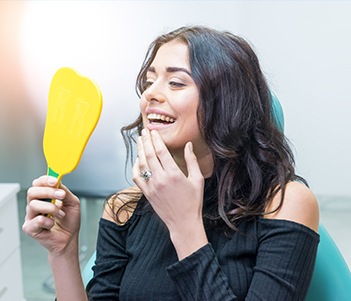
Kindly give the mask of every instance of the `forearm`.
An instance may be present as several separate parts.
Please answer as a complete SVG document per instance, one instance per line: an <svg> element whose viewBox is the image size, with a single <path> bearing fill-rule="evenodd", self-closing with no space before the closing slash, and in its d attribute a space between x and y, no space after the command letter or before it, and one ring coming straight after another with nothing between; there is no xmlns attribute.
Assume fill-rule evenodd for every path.
<svg viewBox="0 0 351 301"><path fill-rule="evenodd" d="M78 247L76 247L74 251L60 256L56 256L49 254L49 262L52 270L55 283L56 292L56 296L58 301L84 301L88 300L82 280L79 262L78 253Z"/></svg>
<svg viewBox="0 0 351 301"><path fill-rule="evenodd" d="M237 299L235 295L230 288L227 277L221 270L219 263L210 244L208 244L186 258L168 267L167 270L168 274L173 281L182 300L207 301L232 301Z"/></svg>

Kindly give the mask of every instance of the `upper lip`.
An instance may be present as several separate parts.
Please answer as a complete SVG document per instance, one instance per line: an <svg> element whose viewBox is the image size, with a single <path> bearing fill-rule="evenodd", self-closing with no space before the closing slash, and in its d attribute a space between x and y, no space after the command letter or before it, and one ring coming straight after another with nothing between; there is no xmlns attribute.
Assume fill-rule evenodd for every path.
<svg viewBox="0 0 351 301"><path fill-rule="evenodd" d="M150 114L153 114L160 115L156 117L159 118L165 121L175 121L176 119L176 118L167 112L156 108L147 108L145 111L146 117L149 119Z"/></svg>

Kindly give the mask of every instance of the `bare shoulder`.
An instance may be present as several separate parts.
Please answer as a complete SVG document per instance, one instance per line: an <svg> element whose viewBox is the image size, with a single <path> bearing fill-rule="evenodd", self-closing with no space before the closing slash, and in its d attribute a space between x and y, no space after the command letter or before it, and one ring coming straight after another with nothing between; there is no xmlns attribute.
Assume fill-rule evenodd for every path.
<svg viewBox="0 0 351 301"><path fill-rule="evenodd" d="M125 224L130 218L132 215L136 206L137 202L140 198L142 194L141 190L137 186L133 186L118 192L114 194L106 201L103 212L102 217L103 218L121 225Z"/></svg>
<svg viewBox="0 0 351 301"><path fill-rule="evenodd" d="M290 220L304 225L312 229L316 232L318 232L319 218L319 208L317 200L315 196L311 190L305 185L301 183L297 182L291 182L286 185L284 200L282 205L280 209L273 213L265 215L265 218L279 219ZM280 191L274 198L267 208L266 207L266 212L270 212L276 209L279 205L281 197Z"/></svg>

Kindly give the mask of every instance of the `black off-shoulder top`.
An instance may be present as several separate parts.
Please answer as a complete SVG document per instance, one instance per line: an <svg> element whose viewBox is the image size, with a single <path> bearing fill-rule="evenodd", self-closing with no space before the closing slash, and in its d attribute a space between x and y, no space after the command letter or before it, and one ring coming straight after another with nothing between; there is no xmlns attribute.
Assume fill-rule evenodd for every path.
<svg viewBox="0 0 351 301"><path fill-rule="evenodd" d="M86 288L89 300L157 301L196 300L200 301L259 300L304 300L312 277L319 240L319 235L306 226L287 220L266 219L261 217L239 223L238 229L229 236L218 230L209 227L206 231L209 243L179 262L167 228L150 206L148 210L140 209L138 205L130 220L125 225L121 226L102 218L100 222L97 244L97 259L93 268L94 276Z"/></svg>

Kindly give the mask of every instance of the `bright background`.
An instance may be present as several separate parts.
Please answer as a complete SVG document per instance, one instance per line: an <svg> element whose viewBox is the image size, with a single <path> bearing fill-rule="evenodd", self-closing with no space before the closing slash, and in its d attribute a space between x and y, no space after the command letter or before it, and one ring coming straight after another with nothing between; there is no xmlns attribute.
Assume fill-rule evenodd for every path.
<svg viewBox="0 0 351 301"><path fill-rule="evenodd" d="M286 133L295 148L298 172L307 179L317 195L350 196L351 143L350 134L351 98L350 94L351 78L351 1L208 1L0 1L0 182L19 182L23 188L28 187L34 178L46 172L46 166L41 145L47 105L47 95L52 76L61 66L70 66L96 81L103 92L104 106L100 121L88 144L79 166L74 172L64 178L64 182L74 190L88 194L103 195L127 186L124 176L125 152L119 129L127 123L134 120L138 112L138 100L134 88L135 79L149 43L160 34L183 25L201 24L231 31L246 38L254 47L273 91L279 98L285 111Z"/></svg>

